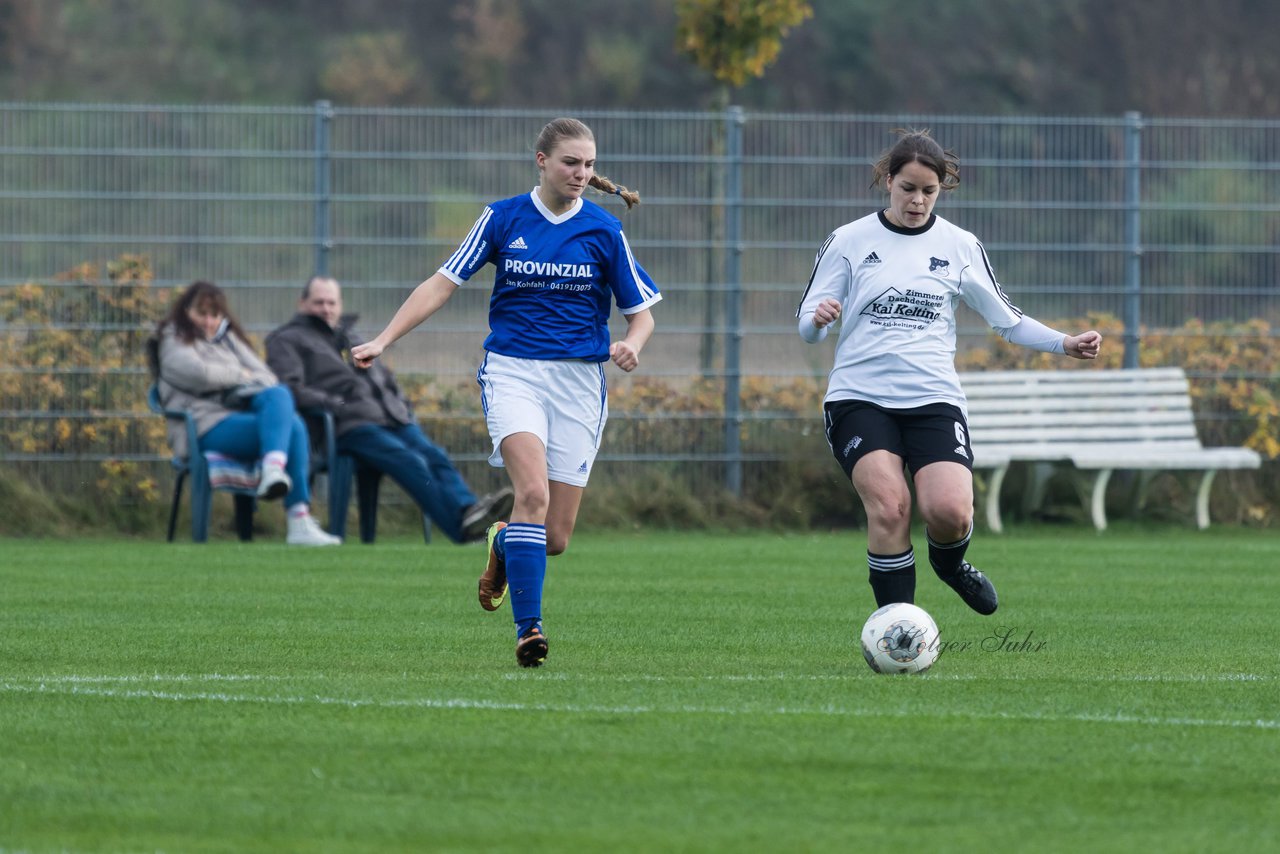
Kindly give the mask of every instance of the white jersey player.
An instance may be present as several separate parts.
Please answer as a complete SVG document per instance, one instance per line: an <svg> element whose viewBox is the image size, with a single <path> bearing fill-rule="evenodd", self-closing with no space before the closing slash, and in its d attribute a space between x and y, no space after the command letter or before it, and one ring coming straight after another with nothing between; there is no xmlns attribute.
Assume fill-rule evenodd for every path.
<svg viewBox="0 0 1280 854"><path fill-rule="evenodd" d="M972 464L965 399L954 365L957 303L967 303L1010 342L1081 359L1096 359L1102 338L1096 331L1066 336L1026 316L1004 295L978 238L932 213L939 194L958 185L958 161L925 132L903 131L897 143L881 157L873 172L873 186L883 185L889 195L889 207L836 229L822 245L797 313L800 335L811 344L826 338L834 321L842 320L824 404L825 429L833 452L859 494L867 514L869 578L878 607L895 602L915 602L915 559L910 540L911 496L903 466L910 472L926 528L931 566L976 612L989 615L997 609L997 595L989 579L964 559L973 528Z"/></svg>
<svg viewBox="0 0 1280 854"><path fill-rule="evenodd" d="M435 274L419 285L377 338L351 351L357 364L368 365L392 343L432 315L482 267L491 262L497 269L490 305L490 334L484 342L486 354L478 375L486 419L494 447L490 462L506 468L516 496L510 524L496 523L490 530L488 563L479 583L480 604L487 610L498 610L510 589L517 636L516 657L520 666L539 667L549 649L542 627L541 600L547 557L566 550L607 418L607 394L603 364L610 360L624 371L633 371L655 325L649 308L662 299L657 287L633 256L618 218L581 196L588 186L621 196L630 208L640 197L595 173L596 147L591 129L575 119L556 119L544 127L535 146L540 183L532 192L487 205L465 240ZM628 322L625 337L610 343L608 317L615 304Z"/></svg>

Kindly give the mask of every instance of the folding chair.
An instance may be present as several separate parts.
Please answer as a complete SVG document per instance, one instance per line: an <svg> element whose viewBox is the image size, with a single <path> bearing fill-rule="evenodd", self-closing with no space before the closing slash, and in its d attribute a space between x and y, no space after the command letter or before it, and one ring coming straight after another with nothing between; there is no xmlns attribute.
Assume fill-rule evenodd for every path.
<svg viewBox="0 0 1280 854"><path fill-rule="evenodd" d="M213 488L210 477L209 460L200 451L194 418L186 411L166 410L161 404L157 386L153 383L148 392L149 409L169 419L180 419L186 424L188 456L174 456L171 461L176 477L168 524L167 538L171 543L174 539L177 519L183 487L189 477L191 484L191 517L193 542L207 542L211 518ZM257 502L256 489L250 486L228 485L218 489L234 494L235 516L235 527L240 540L251 541L253 533L253 516Z"/></svg>
<svg viewBox="0 0 1280 854"><path fill-rule="evenodd" d="M357 509L360 540L368 545L375 541L377 524L378 504L382 472L360 464L354 457L337 452L335 423L331 412L317 409L304 411L304 415L319 422L321 429L317 444L313 451L313 472L326 472L328 480L329 533L345 538L347 517L350 501L352 479L356 482ZM431 520L424 514L422 519L424 542L431 542Z"/></svg>

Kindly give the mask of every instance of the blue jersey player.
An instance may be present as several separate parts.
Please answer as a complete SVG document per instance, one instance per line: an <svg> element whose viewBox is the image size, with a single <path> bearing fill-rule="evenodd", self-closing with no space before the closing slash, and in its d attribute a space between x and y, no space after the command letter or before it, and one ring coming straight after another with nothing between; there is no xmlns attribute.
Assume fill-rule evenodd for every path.
<svg viewBox="0 0 1280 854"><path fill-rule="evenodd" d="M484 410L494 449L490 463L506 468L516 497L509 526L497 522L490 530L488 563L478 585L482 608L497 611L509 592L517 631L516 660L522 667L540 666L549 648L541 623L541 602L547 555L563 554L568 545L608 414L604 362L611 361L627 373L638 367L639 355L655 328L650 307L662 299L657 287L635 259L617 217L582 197L588 186L621 196L629 208L640 201L638 195L594 173L596 146L591 129L576 119L559 118L547 124L538 137L535 157L540 179L533 192L488 204L461 245L433 275L417 287L378 336L351 351L357 364L367 366L395 341L432 315L486 263L496 266L484 360L478 372ZM624 338L611 342L608 325L612 304L616 304L628 323Z"/></svg>

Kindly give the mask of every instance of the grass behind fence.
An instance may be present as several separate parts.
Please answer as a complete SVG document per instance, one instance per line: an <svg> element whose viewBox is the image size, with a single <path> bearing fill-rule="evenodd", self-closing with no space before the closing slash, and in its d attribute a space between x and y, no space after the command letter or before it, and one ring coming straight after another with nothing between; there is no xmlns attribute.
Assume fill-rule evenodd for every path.
<svg viewBox="0 0 1280 854"><path fill-rule="evenodd" d="M1273 809L1280 795L1279 659L1274 604L1280 597L1280 540L1267 532L1132 528L1122 522L1109 533L1029 529L976 538L970 557L998 583L1003 605L992 619L972 614L925 569L917 601L934 615L950 648L925 677L874 676L854 648L856 632L871 606L860 534L583 533L552 565L545 612L552 656L539 672L515 667L509 611L486 615L474 601L482 549L402 540L311 551L269 543L188 544L0 540L0 851L379 851L854 850L859 847L1000 851L1269 850L1280 845Z"/></svg>

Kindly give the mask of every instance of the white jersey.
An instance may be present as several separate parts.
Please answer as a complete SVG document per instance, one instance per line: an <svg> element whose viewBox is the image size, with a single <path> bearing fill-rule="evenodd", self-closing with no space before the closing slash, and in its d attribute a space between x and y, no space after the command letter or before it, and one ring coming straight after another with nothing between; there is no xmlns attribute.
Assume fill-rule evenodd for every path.
<svg viewBox="0 0 1280 854"><path fill-rule="evenodd" d="M912 408L933 403L949 403L967 410L955 366L957 303L961 300L979 313L993 328L1004 329L1017 325L1023 313L1006 297L995 277L983 247L974 235L935 215L921 228L909 229L893 225L881 211L837 228L820 248L812 274L796 315L804 325L825 297L841 302L840 330L825 401L859 399L892 409Z"/></svg>

